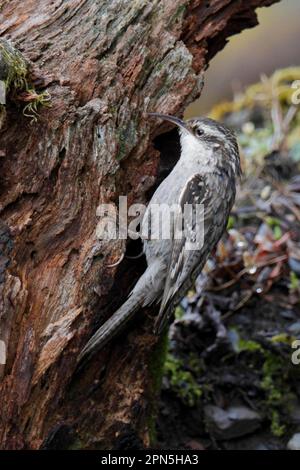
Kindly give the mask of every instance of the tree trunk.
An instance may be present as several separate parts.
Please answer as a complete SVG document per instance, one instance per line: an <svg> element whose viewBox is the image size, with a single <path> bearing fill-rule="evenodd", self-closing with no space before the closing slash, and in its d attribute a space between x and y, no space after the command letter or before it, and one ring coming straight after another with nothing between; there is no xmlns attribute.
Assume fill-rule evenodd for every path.
<svg viewBox="0 0 300 470"><path fill-rule="evenodd" d="M122 302L145 266L145 260L126 260L111 268L126 250L125 240L100 240L97 207L102 203L113 203L117 208L119 195L128 195L128 204L147 201L160 169L167 171L177 158L166 150L172 133L161 135L156 142L163 155L153 147L153 138L162 132L159 123L146 117L146 112L153 111L181 115L187 105L199 96L203 82L203 71L214 54L224 46L227 37L257 23L255 7L272 4L277 0L151 0L53 0L11 0L0 3L0 36L10 40L26 59L28 68L27 81L31 86L31 92L9 94L1 130L0 155L0 338L6 346L6 364L1 366L0 449L74 448L121 449L148 446L150 441L156 388L164 344L151 334L154 310L141 313L125 332L113 341L81 370L76 372L77 355L93 332ZM51 107L40 106L37 122L28 118L23 111L33 89L40 93L47 90L51 96Z"/></svg>

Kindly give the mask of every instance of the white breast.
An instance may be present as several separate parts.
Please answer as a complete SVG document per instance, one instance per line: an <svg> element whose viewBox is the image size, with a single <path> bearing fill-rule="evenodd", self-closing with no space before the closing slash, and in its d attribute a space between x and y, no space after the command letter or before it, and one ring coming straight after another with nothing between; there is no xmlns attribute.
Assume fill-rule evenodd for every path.
<svg viewBox="0 0 300 470"><path fill-rule="evenodd" d="M213 167L212 150L208 148L205 144L191 134L187 132L183 132L181 135L181 159L183 164L187 166L194 166L195 172L200 171L201 168L204 173Z"/></svg>

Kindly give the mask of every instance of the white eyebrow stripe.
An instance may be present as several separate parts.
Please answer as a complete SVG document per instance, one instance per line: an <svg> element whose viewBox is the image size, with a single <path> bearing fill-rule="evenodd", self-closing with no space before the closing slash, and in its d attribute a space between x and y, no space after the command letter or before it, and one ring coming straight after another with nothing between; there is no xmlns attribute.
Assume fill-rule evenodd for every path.
<svg viewBox="0 0 300 470"><path fill-rule="evenodd" d="M205 133L215 136L221 139L224 139L224 134L217 129L218 128L213 128L210 126L204 125L206 124L201 124L201 129L203 129Z"/></svg>

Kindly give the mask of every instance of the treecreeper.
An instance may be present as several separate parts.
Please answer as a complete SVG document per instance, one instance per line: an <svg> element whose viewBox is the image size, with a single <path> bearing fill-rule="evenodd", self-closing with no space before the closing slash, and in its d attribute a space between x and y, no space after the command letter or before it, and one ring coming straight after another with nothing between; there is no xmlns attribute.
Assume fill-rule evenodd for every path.
<svg viewBox="0 0 300 470"><path fill-rule="evenodd" d="M172 314L174 307L190 287L203 268L209 255L220 239L226 228L229 215L235 199L237 179L241 173L239 150L234 133L224 125L209 118L194 118L184 121L176 117L157 113L150 113L149 116L164 119L179 126L181 151L179 160L171 172L156 190L150 201L141 223L141 233L149 233L153 209L161 205L180 208L174 217L173 229L169 238L151 236L143 238L143 248L147 262L147 268L138 281L125 302L93 335L79 355L79 361L101 349L112 337L116 335L140 308L156 304L160 307L154 326L154 334L160 334ZM191 210L185 210L187 206Z"/></svg>

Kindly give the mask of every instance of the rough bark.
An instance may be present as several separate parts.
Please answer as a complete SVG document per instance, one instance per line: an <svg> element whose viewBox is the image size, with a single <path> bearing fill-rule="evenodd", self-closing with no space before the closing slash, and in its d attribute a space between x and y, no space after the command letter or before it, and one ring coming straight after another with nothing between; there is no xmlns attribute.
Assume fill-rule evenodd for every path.
<svg viewBox="0 0 300 470"><path fill-rule="evenodd" d="M0 36L11 39L32 65L30 73L40 89L50 91L52 107L42 109L37 123L31 123L14 101L7 103L7 115L0 134L0 338L7 344L7 364L1 367L0 449L43 448L130 448L149 444L150 426L149 416L153 407L154 376L161 356L157 340L151 335L152 312L141 314L131 327L103 350L84 369L74 374L78 352L94 330L122 301L144 267L143 261L126 260L116 267L108 267L120 258L126 247L125 241L101 241L97 236L97 208L100 203L118 203L118 195L128 195L128 202L145 202L158 174L160 154L152 145L153 138L162 131L157 122L145 118L146 110L181 115L188 104L200 95L203 81L202 73L212 56L223 47L229 35L256 24L255 7L272 4L275 0L190 0L102 0L12 0L2 2L0 13ZM167 152L162 166L171 166L175 160ZM167 140L159 139L163 156Z"/></svg>

